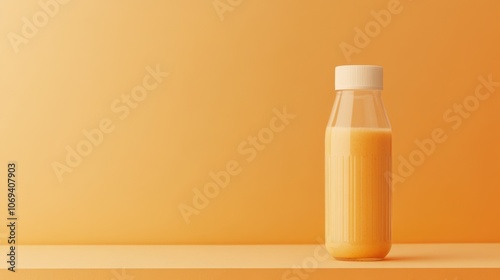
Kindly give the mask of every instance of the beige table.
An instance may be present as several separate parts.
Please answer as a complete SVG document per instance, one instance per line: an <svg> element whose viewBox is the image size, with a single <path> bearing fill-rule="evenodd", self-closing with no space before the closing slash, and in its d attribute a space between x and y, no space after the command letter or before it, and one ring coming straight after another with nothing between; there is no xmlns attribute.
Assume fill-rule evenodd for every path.
<svg viewBox="0 0 500 280"><path fill-rule="evenodd" d="M375 262L349 262L335 261L328 256L323 246L318 244L304 245L204 245L104 246L19 246L17 253L17 273L7 272L7 246L1 246L0 279L114 279L118 280L147 279L286 279L294 280L317 279L437 279L445 280L480 279L500 279L500 243L493 244L395 244L386 260Z"/></svg>

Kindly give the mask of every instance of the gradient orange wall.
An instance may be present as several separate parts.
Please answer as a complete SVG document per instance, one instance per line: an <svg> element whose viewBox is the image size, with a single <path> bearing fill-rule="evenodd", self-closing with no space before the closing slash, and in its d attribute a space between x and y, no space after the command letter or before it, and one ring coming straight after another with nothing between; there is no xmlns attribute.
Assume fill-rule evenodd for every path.
<svg viewBox="0 0 500 280"><path fill-rule="evenodd" d="M0 1L0 92L1 178L5 179L8 160L18 161L18 191L19 241L28 244L316 243L323 237L324 224L324 131L334 98L333 67L344 64L377 64L385 66L385 89L383 95L393 127L395 185L393 234L395 242L500 242L500 181L498 174L500 167L500 69L499 58L500 2L491 0L469 1L248 1L244 0L164 1L40 1L52 4L44 8L35 0L17 1ZM0 220L5 221L6 189L0 188ZM71 166L67 165L68 149L86 153L80 160L69 155ZM211 172L219 173L222 189L213 184ZM6 227L0 227L0 243L5 244ZM211 197L199 198L205 187ZM426 143L424 152L414 141ZM434 137L433 144L423 139ZM84 134L92 135L93 143Z"/></svg>

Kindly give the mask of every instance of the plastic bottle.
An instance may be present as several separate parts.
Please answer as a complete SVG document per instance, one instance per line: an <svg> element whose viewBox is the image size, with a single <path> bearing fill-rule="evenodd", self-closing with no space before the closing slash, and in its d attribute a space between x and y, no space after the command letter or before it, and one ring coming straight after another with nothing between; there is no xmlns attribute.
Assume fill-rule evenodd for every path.
<svg viewBox="0 0 500 280"><path fill-rule="evenodd" d="M391 127L381 97L381 91L383 87L383 70L382 66L362 65L348 65L335 67L335 84L336 96L326 131L325 140L326 177L325 210L325 244L329 253L338 260L382 260L391 249L391 183L389 175L391 171Z"/></svg>

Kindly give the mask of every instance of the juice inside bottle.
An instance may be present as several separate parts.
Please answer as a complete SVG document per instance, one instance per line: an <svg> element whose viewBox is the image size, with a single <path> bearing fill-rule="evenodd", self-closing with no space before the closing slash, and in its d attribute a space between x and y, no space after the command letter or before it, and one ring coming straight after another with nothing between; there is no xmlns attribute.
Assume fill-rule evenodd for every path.
<svg viewBox="0 0 500 280"><path fill-rule="evenodd" d="M326 202L326 247L330 254L338 259L375 260L385 258L391 247L390 209L391 191L385 176L391 169L391 131L387 128L358 128L328 127L326 133L326 167L327 171Z"/></svg>
<svg viewBox="0 0 500 280"><path fill-rule="evenodd" d="M381 97L382 81L382 67L366 65L349 65L336 68L335 86L337 93L325 136L325 245L330 254L335 258L341 260L381 260L387 255L391 247L391 183L389 174L391 173L391 129Z"/></svg>

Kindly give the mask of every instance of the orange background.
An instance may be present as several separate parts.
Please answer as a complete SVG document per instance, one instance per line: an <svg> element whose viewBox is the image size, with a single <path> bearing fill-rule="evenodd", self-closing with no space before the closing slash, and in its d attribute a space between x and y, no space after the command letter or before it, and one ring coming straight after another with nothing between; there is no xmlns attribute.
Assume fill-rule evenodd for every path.
<svg viewBox="0 0 500 280"><path fill-rule="evenodd" d="M395 173L400 163L399 155L406 159L418 148L414 141L431 137L434 129L441 128L448 137L403 181L394 184L393 237L395 242L500 242L499 204L500 132L500 89L499 85L465 117L457 118L452 106L472 98L481 76L500 81L499 48L500 2L492 0L470 1L419 1L401 0L396 12L381 27L371 13L398 6L393 1L220 1L228 10L219 15L212 1L70 1L66 4L58 4L59 10L24 43L14 48L8 33L22 34L23 16L30 20L43 8L34 0L19 1L9 0L0 2L0 91L1 178L6 178L6 162L13 160L18 162L18 237L21 244L134 244L317 243L324 230L324 132L333 101L333 74L335 66L345 64L376 64L384 66L385 78L384 99L393 128L393 153ZM193 188L200 190L211 181L210 172L224 170L229 161L240 163L241 172L186 224L179 210L180 203L192 205ZM95 129L104 118L111 120L114 128L60 183L52 166L54 162L64 163L67 145L73 148L85 138L81 131ZM169 74L123 121L110 108L111 104L143 81L148 67L157 66ZM250 161L237 147L269 126L277 111L284 108L295 117ZM341 49L342 42L355 46L356 27L364 30L368 25L373 35L348 58ZM0 220L5 221L6 199L1 199ZM5 245L6 227L0 227L0 242ZM1 188L0 197L6 198L6 188Z"/></svg>

